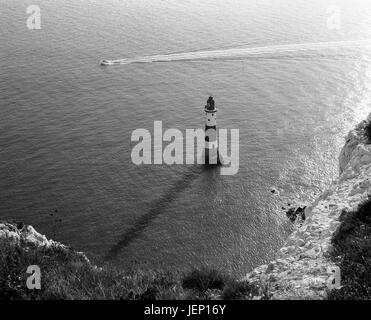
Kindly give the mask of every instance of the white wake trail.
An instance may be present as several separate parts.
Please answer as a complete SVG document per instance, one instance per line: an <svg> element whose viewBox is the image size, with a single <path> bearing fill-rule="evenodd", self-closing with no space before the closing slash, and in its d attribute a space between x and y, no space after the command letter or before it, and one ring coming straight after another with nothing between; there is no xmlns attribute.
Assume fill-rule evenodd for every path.
<svg viewBox="0 0 371 320"><path fill-rule="evenodd" d="M355 41L344 41L330 42L308 43L292 44L278 45L255 47L237 48L218 50L210 50L189 52L146 56L114 60L101 60L101 65L121 65L137 63L169 62L176 61L197 60L214 59L249 58L247 57L274 55L308 52L317 52L323 50L336 50L346 48L362 48L371 46L371 40L359 40Z"/></svg>

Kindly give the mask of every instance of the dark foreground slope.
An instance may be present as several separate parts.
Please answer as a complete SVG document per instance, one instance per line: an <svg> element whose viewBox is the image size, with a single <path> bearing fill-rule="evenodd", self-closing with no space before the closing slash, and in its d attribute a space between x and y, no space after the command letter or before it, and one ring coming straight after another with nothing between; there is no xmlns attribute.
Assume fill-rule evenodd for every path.
<svg viewBox="0 0 371 320"><path fill-rule="evenodd" d="M249 299L260 294L258 289L246 283L237 281L229 276L217 270L204 267L187 273L182 273L148 269L142 266L134 266L129 269L120 269L110 264L96 262L92 263L85 255L61 244L48 239L40 234L30 226L17 223L2 222L0 228L0 300L29 299L123 299L147 300L170 299ZM41 275L41 290L29 290L25 282L30 275L25 272L30 265L36 265L40 267Z"/></svg>

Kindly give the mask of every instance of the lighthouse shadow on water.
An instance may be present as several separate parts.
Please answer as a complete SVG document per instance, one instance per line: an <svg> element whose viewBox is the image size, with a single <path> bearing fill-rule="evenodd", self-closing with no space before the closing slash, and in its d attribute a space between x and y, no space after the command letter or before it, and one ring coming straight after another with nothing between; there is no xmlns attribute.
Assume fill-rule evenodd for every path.
<svg viewBox="0 0 371 320"><path fill-rule="evenodd" d="M143 215L136 221L134 225L124 232L119 238L120 240L110 248L105 257L106 260L112 260L116 258L124 248L140 237L145 230L150 227L150 224L159 216L165 212L168 206L187 190L197 181L206 185L204 189L211 193L215 193L217 186L216 179L221 179L220 170L218 166L214 165L208 165L200 165L188 167L186 171L182 174L181 178L176 181L168 191L157 200L152 203L148 212Z"/></svg>

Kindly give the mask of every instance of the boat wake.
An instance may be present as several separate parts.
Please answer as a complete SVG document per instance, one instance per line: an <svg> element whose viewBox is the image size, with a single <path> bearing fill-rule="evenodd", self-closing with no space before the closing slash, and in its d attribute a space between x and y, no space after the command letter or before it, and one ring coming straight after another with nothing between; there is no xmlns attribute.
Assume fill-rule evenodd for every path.
<svg viewBox="0 0 371 320"><path fill-rule="evenodd" d="M329 42L309 43L291 44L267 46L255 47L235 48L219 50L211 50L157 55L146 56L114 60L101 60L100 64L105 66L116 65L125 65L137 63L172 62L177 61L209 60L210 59L231 59L257 57L265 57L273 55L282 55L304 53L329 51L331 53L332 51L346 48L349 49L360 49L371 46L371 40L358 40L356 41L345 41Z"/></svg>

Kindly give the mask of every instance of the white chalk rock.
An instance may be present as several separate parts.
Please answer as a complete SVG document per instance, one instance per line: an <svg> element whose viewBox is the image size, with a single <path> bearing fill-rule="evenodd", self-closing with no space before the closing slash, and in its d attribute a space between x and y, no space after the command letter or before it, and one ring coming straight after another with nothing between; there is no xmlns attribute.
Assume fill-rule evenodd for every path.
<svg viewBox="0 0 371 320"><path fill-rule="evenodd" d="M324 274L333 264L330 253L332 249L331 239L341 223L339 218L344 210L348 211L356 209L360 203L367 199L371 191L371 144L367 144L364 134L364 127L367 121L364 121L348 134L345 144L341 151L339 158L339 165L340 173L339 178L333 181L327 190L308 206L305 212L307 218L302 226L291 235L277 255L278 259L269 263L267 269L275 275L267 280L262 273L258 275L253 271L249 274L254 275L254 281L270 286L270 299L324 299L328 296L326 283L328 275ZM367 120L371 122L371 114Z"/></svg>

